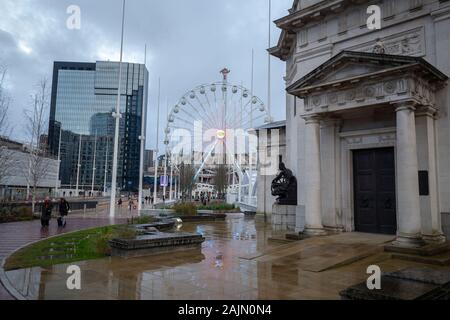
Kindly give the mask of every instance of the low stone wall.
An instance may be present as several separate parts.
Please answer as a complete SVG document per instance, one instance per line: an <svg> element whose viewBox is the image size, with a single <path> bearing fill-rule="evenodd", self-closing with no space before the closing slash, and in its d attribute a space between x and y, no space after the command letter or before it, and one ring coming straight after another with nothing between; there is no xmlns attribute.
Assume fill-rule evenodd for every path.
<svg viewBox="0 0 450 320"><path fill-rule="evenodd" d="M77 211L86 209L87 210L91 210L96 208L99 202L95 200L88 200L84 201L78 200L69 201L68 201L72 211ZM19 207L24 207L31 208L32 206L31 202L15 202L11 203L0 203L0 208L7 208L11 209ZM37 202L35 205L35 213L40 213L41 211L42 202ZM53 213L58 213L59 207L59 202L53 202Z"/></svg>
<svg viewBox="0 0 450 320"><path fill-rule="evenodd" d="M201 244L206 240L201 234L183 233L179 233L158 233L140 236L139 236L134 239L114 239L109 242L112 249L112 256L118 256L124 258L129 258L145 256L170 252L192 249L201 249Z"/></svg>

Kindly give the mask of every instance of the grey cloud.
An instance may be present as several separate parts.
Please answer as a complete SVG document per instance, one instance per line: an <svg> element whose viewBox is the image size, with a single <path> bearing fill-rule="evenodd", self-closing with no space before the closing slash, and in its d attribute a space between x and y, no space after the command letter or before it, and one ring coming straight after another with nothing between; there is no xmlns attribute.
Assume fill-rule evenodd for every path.
<svg viewBox="0 0 450 320"><path fill-rule="evenodd" d="M267 101L267 0L127 0L124 61L143 62L144 44L148 45L148 67L150 74L148 133L147 147L153 147L155 143L155 115L158 77L162 79L162 106L166 106L166 98L172 106L184 93L199 84L213 82L220 79L219 71L225 66L231 69L230 81L250 87L250 73L251 49L255 49L255 92L263 101ZM44 75L51 78L53 60L92 61L104 58L112 60L118 60L120 34L121 0L41 0L35 1L13 0L0 0L0 41L0 61L4 60L9 66L13 97L17 112L12 117L16 124L20 124L22 109L27 105L29 93L33 90L33 85ZM276 120L285 118L284 64L272 58L272 107ZM82 27L79 31L66 30L66 8L72 3L81 7ZM292 4L292 0L275 0L273 4L273 20L284 15ZM17 50L17 43L24 39L33 51L28 55ZM276 43L279 32L273 26L272 45ZM20 130L16 130L17 137L21 136ZM10 12L5 12L2 8L7 8Z"/></svg>

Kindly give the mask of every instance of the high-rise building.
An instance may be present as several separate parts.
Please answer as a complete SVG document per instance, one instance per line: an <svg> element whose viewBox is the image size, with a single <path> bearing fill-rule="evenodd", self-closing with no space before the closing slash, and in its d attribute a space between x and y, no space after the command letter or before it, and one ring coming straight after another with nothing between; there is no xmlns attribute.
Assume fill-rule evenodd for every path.
<svg viewBox="0 0 450 320"><path fill-rule="evenodd" d="M49 151L57 157L60 148L61 162L60 177L62 186L68 188L75 188L78 180L79 190L91 190L93 176L95 190L103 190L105 181L108 188L111 184L113 148L115 127L115 120L112 115L116 108L119 77L119 63L99 61L95 63L63 62L55 62L54 64L48 139ZM142 114L143 108L147 108L147 101L144 101L144 92L147 88L148 71L143 64L123 63L122 75L120 111L122 116L120 120L118 175L117 186L124 191L137 191L139 178L140 142L139 137L141 132ZM78 174L78 164L80 164L80 169Z"/></svg>
<svg viewBox="0 0 450 320"><path fill-rule="evenodd" d="M153 167L154 165L154 150L145 150L144 153L144 171L148 171L150 167Z"/></svg>

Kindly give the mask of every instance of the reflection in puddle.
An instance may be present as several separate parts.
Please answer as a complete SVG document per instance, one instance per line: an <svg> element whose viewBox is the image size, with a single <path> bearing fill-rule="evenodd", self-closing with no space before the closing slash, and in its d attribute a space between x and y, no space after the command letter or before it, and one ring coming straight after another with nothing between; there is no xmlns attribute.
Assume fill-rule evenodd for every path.
<svg viewBox="0 0 450 320"><path fill-rule="evenodd" d="M206 239L201 249L181 251L125 260L113 257L76 263L82 270L82 291L69 291L66 286L68 264L56 265L51 267L26 269L7 272L7 276L19 292L31 299L158 299L165 300L198 299L246 299L338 299L340 290L366 279L367 265L361 262L344 270L325 272L309 272L302 268L302 264L310 268L319 262L327 265L330 253L347 249L344 245L329 243L325 246L316 248L322 241L313 246L298 248L291 251L284 246L278 250L280 244L267 241L273 234L270 226L257 217L253 219L244 219L244 215L229 215L225 221L202 223L185 223L182 228L182 232L200 232ZM42 259L59 259L58 249L55 245ZM261 252L270 252L262 256Z"/></svg>

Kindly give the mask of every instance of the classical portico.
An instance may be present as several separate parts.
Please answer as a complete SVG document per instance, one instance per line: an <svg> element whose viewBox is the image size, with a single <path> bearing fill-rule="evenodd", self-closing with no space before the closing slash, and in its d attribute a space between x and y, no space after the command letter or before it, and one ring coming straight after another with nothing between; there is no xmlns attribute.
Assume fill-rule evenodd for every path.
<svg viewBox="0 0 450 320"><path fill-rule="evenodd" d="M361 52L343 51L288 87L288 93L304 100L304 107L298 119L304 128L304 165L304 180L298 193L304 193L304 233L318 235L332 231L355 231L386 233L395 233L397 237L395 244L402 246L420 246L425 240L438 242L443 241L439 215L435 125L440 109L436 101L436 93L446 85L448 77L422 58Z"/></svg>

